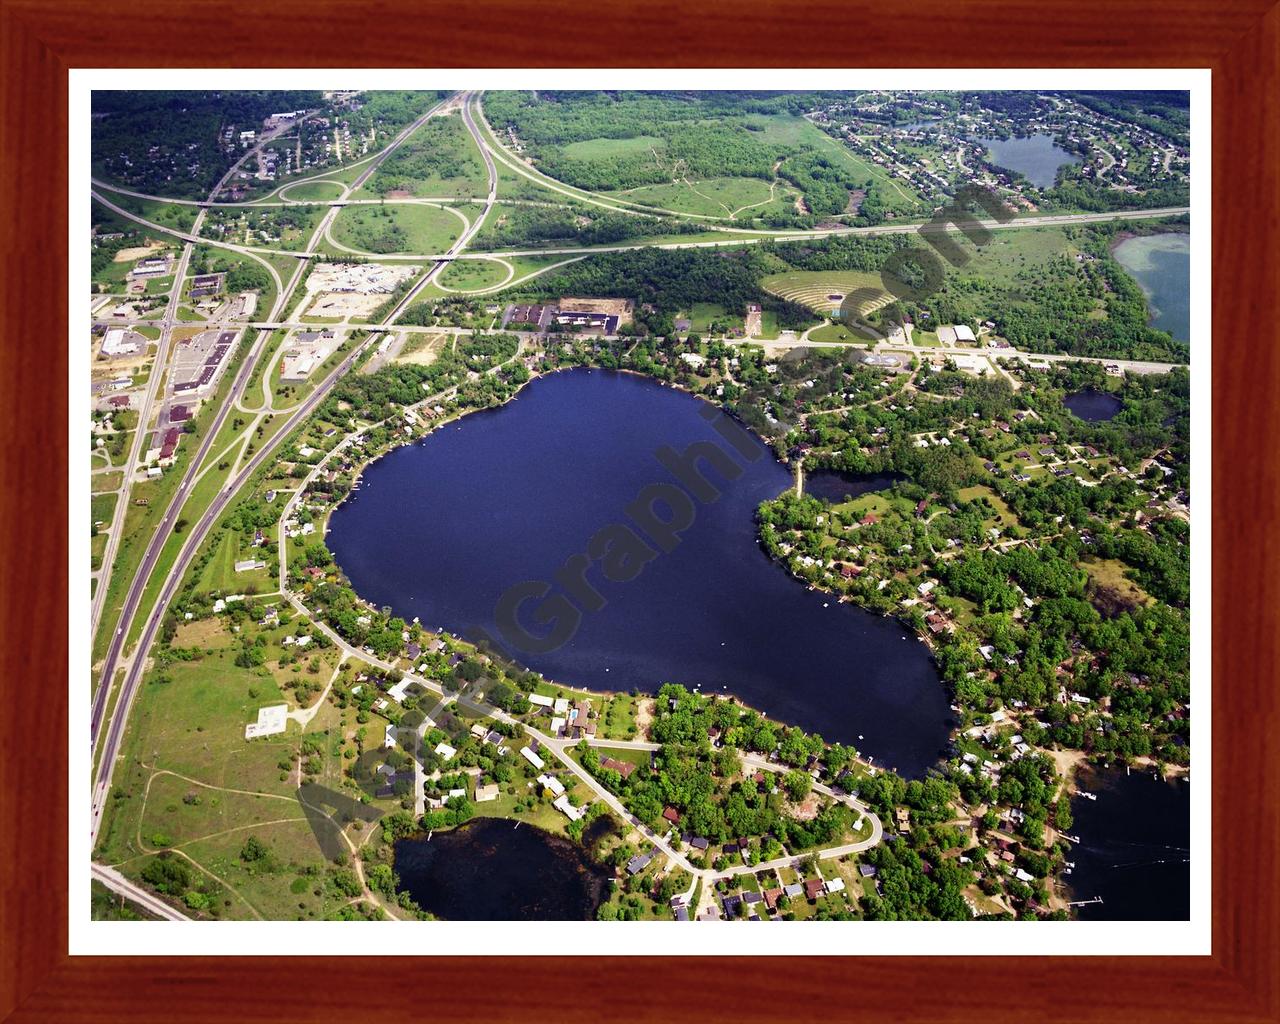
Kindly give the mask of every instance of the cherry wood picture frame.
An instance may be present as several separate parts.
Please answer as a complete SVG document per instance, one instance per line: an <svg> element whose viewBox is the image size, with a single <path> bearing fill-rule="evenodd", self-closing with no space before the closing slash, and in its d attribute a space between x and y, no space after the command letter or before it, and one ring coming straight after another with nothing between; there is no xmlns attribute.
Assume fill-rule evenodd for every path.
<svg viewBox="0 0 1280 1024"><path fill-rule="evenodd" d="M0 131L0 313L0 539L0 655L0 1020L129 1022L403 1020L426 1016L438 1021L665 1021L690 1014L701 1020L1025 1021L1280 1021L1279 759L1280 647L1277 440L1280 436L1277 232L1280 228L1280 7L1267 0L1078 0L855 3L743 0L731 6L652 0L392 4L327 0L122 2L118 0L0 0L0 52L5 80ZM67 952L67 793L66 755L68 699L88 699L86 681L67 678L67 628L84 626L67 601L67 324L67 73L73 67L570 67L605 59L618 66L1007 67L1209 67L1213 75L1213 587L1193 600L1213 603L1213 947L1208 957L995 958L991 957L788 958L771 964L742 958L399 958L383 955L395 938L387 934L331 957L70 957ZM583 39L607 39L607 47L584 54Z"/></svg>

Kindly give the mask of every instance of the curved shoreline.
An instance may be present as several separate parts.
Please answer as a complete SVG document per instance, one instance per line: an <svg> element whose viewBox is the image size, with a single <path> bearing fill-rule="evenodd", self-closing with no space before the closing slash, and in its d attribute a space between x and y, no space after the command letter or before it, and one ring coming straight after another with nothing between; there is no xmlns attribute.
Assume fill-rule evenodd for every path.
<svg viewBox="0 0 1280 1024"><path fill-rule="evenodd" d="M628 376L677 391L703 402L730 417L753 438L781 465L790 465L789 459L778 457L769 441L722 405L678 383L663 381L631 368L610 368L582 364L530 372L529 379L521 383L506 400L497 405L465 410L434 423L420 435L394 438L387 448L369 456L353 467L351 490L327 510L319 524L321 539L327 544L330 516L354 494L365 470L375 462L394 451L422 442L443 428L476 414L501 411L517 399L522 391L533 382L562 372L585 371ZM937 651L930 638L897 615L885 613L861 604L848 595L825 589L795 574L788 564L770 555L761 543L759 529L753 529L755 547L773 565L783 570L793 583L830 596L839 604L846 604L878 619L890 621L923 646L930 666L949 706L954 703L954 690L937 670ZM602 688L593 680L590 684L567 683L546 676L517 659L500 652L503 660L520 670L536 672L548 684L601 697L609 697L629 691ZM953 707L945 720L946 733L944 747L954 744L959 725ZM334 562L348 587L367 608L377 610L377 606L361 595L335 558ZM794 724L775 718L735 694L729 694L738 704L756 711L764 718L785 725ZM456 641L472 646L473 642L442 626L433 630L423 625L424 632L447 635ZM876 770L884 770L884 763L877 764L877 756L868 756L859 751L857 761ZM300 484L299 496L327 460L327 455ZM649 685L640 696L651 700L657 692L657 685ZM934 768L945 759L939 754L926 770ZM821 733L822 729L797 726L807 733ZM522 357L519 349L512 360ZM397 655L392 661L398 661L404 655ZM394 421L384 420L374 426Z"/></svg>

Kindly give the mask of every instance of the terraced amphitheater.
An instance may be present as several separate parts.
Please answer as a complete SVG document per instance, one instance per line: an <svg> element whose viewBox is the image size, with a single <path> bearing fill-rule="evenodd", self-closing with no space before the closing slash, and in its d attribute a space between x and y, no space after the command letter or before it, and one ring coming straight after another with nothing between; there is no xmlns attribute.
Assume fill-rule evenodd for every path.
<svg viewBox="0 0 1280 1024"><path fill-rule="evenodd" d="M846 296L858 289L873 289L876 295L861 303L859 312L864 316L889 303L893 297L884 291L879 273L858 271L790 271L762 278L761 286L771 293L805 306L820 314L831 316L838 312Z"/></svg>

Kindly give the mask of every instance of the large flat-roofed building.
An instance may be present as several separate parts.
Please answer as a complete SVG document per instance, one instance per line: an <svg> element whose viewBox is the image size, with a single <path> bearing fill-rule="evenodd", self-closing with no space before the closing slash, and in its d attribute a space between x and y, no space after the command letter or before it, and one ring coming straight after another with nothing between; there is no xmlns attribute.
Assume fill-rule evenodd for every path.
<svg viewBox="0 0 1280 1024"><path fill-rule="evenodd" d="M528 324L539 329L544 329L548 314L552 311L550 307L538 304L516 304L509 307L504 318L504 326L518 324Z"/></svg>
<svg viewBox="0 0 1280 1024"><path fill-rule="evenodd" d="M142 336L120 327L109 327L106 331L102 342L101 351L103 355L113 358L135 354L142 348L145 340Z"/></svg>
<svg viewBox="0 0 1280 1024"><path fill-rule="evenodd" d="M281 361L280 376L281 381L299 381L304 380L331 355L341 342L333 330L300 332L294 336L292 345L284 353Z"/></svg>
<svg viewBox="0 0 1280 1024"><path fill-rule="evenodd" d="M553 313L556 324L607 334L614 334L619 326L630 323L633 317L633 304L630 299L615 298L561 297Z"/></svg>
<svg viewBox="0 0 1280 1024"><path fill-rule="evenodd" d="M553 320L558 327L570 327L609 334L615 333L619 322L618 316L606 313L556 310Z"/></svg>
<svg viewBox="0 0 1280 1024"><path fill-rule="evenodd" d="M195 298L218 294L222 291L226 274L219 273L215 274L197 275L191 280L190 297Z"/></svg>
<svg viewBox="0 0 1280 1024"><path fill-rule="evenodd" d="M158 277L167 274L170 269L170 259L168 255L143 258L138 261L131 272L132 277Z"/></svg>
<svg viewBox="0 0 1280 1024"><path fill-rule="evenodd" d="M573 298L565 297L555 304L514 304L506 308L502 325L530 325L539 330L574 330L611 335L632 319L633 305L630 299L608 298Z"/></svg>
<svg viewBox="0 0 1280 1024"><path fill-rule="evenodd" d="M905 369L907 360L902 356L885 354L869 354L861 356L861 361L864 365L883 369L897 371Z"/></svg>

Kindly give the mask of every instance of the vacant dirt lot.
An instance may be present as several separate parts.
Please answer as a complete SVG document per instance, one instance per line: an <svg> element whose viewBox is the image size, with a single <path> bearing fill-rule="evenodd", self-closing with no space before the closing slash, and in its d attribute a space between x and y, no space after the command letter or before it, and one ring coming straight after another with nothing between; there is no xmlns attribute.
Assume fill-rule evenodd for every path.
<svg viewBox="0 0 1280 1024"><path fill-rule="evenodd" d="M167 248L163 245L157 244L149 246L126 248L120 250L113 256L113 262L119 263L135 261Z"/></svg>

